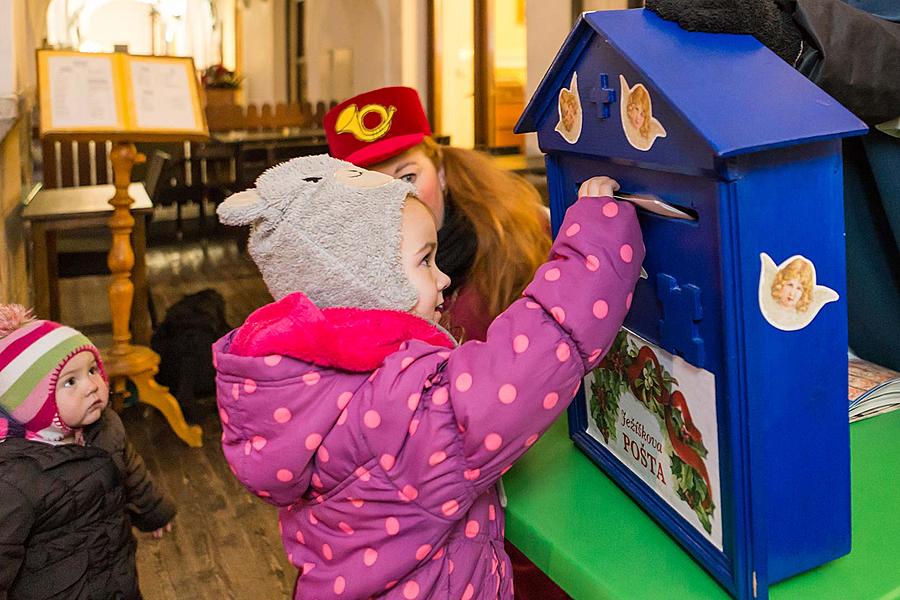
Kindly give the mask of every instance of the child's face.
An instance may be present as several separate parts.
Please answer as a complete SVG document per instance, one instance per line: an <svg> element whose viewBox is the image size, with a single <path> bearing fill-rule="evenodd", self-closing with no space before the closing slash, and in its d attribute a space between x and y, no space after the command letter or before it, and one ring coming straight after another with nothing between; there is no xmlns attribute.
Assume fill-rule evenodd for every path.
<svg viewBox="0 0 900 600"><path fill-rule="evenodd" d="M437 246L437 235L434 216L424 204L409 197L403 208L401 232L401 257L405 273L418 292L418 301L410 312L429 321L438 322L441 316L437 308L443 301L442 291L450 284L450 278L436 267L435 258Z"/></svg>
<svg viewBox="0 0 900 600"><path fill-rule="evenodd" d="M783 281L777 298L778 302L782 307L789 308L796 308L803 295L803 287L799 278L791 278Z"/></svg>
<svg viewBox="0 0 900 600"><path fill-rule="evenodd" d="M108 387L102 376L93 353L89 351L84 351L75 355L64 365L56 384L55 398L60 418L65 425L72 428L84 427L97 421L108 404Z"/></svg>
<svg viewBox="0 0 900 600"><path fill-rule="evenodd" d="M633 127L638 130L643 126L645 119L644 109L637 103L630 103L627 108L628 117Z"/></svg>
<svg viewBox="0 0 900 600"><path fill-rule="evenodd" d="M444 202L443 191L437 170L432 162L421 148L414 148L410 150L376 165L367 167L367 169L387 174L396 179L404 179L416 187L419 199L432 211L438 229L442 226L444 217Z"/></svg>

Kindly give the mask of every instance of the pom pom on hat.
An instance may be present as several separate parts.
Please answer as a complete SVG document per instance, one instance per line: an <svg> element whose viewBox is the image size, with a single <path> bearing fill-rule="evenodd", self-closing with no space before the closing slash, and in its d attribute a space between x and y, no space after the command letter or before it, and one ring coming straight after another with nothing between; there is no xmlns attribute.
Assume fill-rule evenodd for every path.
<svg viewBox="0 0 900 600"><path fill-rule="evenodd" d="M36 320L31 309L19 304L0 304L0 338L4 338L21 327Z"/></svg>

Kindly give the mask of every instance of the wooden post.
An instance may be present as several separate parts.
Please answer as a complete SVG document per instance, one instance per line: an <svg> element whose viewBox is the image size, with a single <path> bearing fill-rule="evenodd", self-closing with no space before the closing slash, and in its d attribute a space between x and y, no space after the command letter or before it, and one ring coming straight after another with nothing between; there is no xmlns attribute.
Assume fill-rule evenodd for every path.
<svg viewBox="0 0 900 600"><path fill-rule="evenodd" d="M148 347L131 344L131 334L129 324L134 292L131 273L135 260L130 238L135 222L130 210L133 199L128 195L132 166L144 162L145 156L138 153L133 143L118 141L110 157L114 172L115 195L109 200L115 211L108 221L112 234L112 243L107 262L112 275L108 293L113 333L113 345L104 355L105 368L115 392L121 395L126 394L126 384L129 379L137 386L139 400L160 410L175 433L191 447L200 447L202 443L202 431L199 426L187 424L177 400L169 393L167 388L158 384L154 378L158 372L159 356Z"/></svg>
<svg viewBox="0 0 900 600"><path fill-rule="evenodd" d="M130 240L131 233L135 222L130 210L133 199L129 197L128 192L133 165L145 162L146 158L143 154L138 153L133 143L117 141L110 157L114 173L115 194L109 203L114 207L114 211L107 224L112 232L112 243L108 258L108 264L112 277L108 292L111 313L113 334L113 346L110 354L121 356L131 352L131 336L129 324L134 292L134 286L131 280L131 271L134 265L134 255Z"/></svg>

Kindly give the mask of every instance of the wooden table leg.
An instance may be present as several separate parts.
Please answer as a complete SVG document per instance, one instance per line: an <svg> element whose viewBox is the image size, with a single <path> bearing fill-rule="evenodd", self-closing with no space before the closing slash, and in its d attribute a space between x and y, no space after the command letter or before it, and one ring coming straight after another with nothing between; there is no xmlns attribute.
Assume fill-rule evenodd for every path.
<svg viewBox="0 0 900 600"><path fill-rule="evenodd" d="M47 228L45 223L38 221L31 223L33 246L32 255L33 259L32 270L32 275L34 290L34 308L37 318L47 319L51 318L51 305L47 240Z"/></svg>
<svg viewBox="0 0 900 600"><path fill-rule="evenodd" d="M52 228L48 228L46 235L47 257L48 287L50 306L50 319L58 322L61 321L61 304L59 286L59 266L57 246L58 232Z"/></svg>
<svg viewBox="0 0 900 600"><path fill-rule="evenodd" d="M239 142L235 147L235 180L238 190L243 189L244 184L244 154L243 147Z"/></svg>

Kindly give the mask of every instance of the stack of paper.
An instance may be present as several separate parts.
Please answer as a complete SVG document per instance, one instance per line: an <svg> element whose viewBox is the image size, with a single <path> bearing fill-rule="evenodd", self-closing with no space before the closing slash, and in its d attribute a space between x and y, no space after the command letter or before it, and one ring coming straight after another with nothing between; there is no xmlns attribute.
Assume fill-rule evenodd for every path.
<svg viewBox="0 0 900 600"><path fill-rule="evenodd" d="M900 373L873 363L869 362L850 354L848 358L848 383L849 417L851 422L860 420L900 408Z"/></svg>

